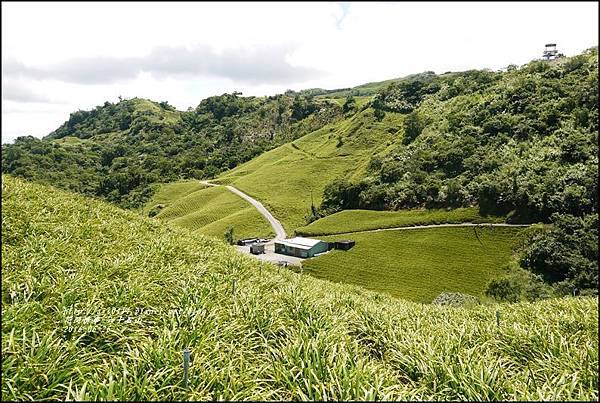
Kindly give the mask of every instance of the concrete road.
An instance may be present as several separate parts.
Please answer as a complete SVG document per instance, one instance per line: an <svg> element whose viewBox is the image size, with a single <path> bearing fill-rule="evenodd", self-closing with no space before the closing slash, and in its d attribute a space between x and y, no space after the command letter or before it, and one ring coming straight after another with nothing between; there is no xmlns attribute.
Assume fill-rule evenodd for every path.
<svg viewBox="0 0 600 403"><path fill-rule="evenodd" d="M253 205L268 221L272 227L276 235L274 239L278 240L287 238L285 231L283 227L279 221L258 201L234 187L227 185L226 188L233 193L244 199ZM206 181L199 181L208 186L222 186L216 184L210 183Z"/></svg>
<svg viewBox="0 0 600 403"><path fill-rule="evenodd" d="M388 231L411 230L430 228L453 227L477 227L481 228L498 227L528 227L532 224L519 224L497 223L448 223L446 224L439 224L423 225L411 226L397 227L385 228L347 232L331 234L322 234L318 236L340 235L370 232Z"/></svg>
<svg viewBox="0 0 600 403"><path fill-rule="evenodd" d="M301 262L306 259L297 257L280 254L274 252L274 241L271 241L265 244L265 253L256 255L250 254L250 246L235 246L235 248L258 259L272 263L276 264L283 261L287 262L288 265L301 266Z"/></svg>
<svg viewBox="0 0 600 403"><path fill-rule="evenodd" d="M229 185L225 187L232 192L243 198L253 205L269 222L273 229L276 234L275 239L277 240L284 239L287 237L284 229L280 222L258 201L247 195L236 188Z"/></svg>

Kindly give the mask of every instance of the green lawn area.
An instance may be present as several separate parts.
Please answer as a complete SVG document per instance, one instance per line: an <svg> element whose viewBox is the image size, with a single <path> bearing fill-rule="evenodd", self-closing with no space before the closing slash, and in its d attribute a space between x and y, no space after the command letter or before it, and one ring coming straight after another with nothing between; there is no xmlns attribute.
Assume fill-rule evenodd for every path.
<svg viewBox="0 0 600 403"><path fill-rule="evenodd" d="M320 204L324 187L338 177L354 179L362 177L372 156L386 149L401 139L402 114L388 113L381 122L375 121L371 108L358 114L326 126L301 138L265 153L250 161L224 173L215 180L216 183L230 184L262 202L282 224L288 233L306 224L305 216L310 212L311 196L316 206Z"/></svg>
<svg viewBox="0 0 600 403"><path fill-rule="evenodd" d="M232 226L234 230L234 239L253 237L269 237L274 235L271 227L267 221L252 205L223 187L206 187L196 182L197 185L187 182L168 185L163 193L172 197L176 194L186 195L176 198L155 217L160 220L167 221L202 234L223 238L224 233L228 226ZM159 191L153 200L164 200L168 201L167 196L163 199ZM199 186L198 190L193 190L195 186Z"/></svg>
<svg viewBox="0 0 600 403"><path fill-rule="evenodd" d="M344 238L356 240L356 245L348 251L334 250L324 255L303 262L304 272L316 277L338 282L361 285L368 289L385 292L393 296L414 301L429 303L443 291L459 292L481 296L488 280L502 274L505 266L510 260L513 248L518 244L521 228L482 228L476 230L472 227L414 229L347 234ZM340 235L319 238L328 241L340 240ZM482 242L478 241L475 231Z"/></svg>
<svg viewBox="0 0 600 403"><path fill-rule="evenodd" d="M307 236L338 234L376 229L447 223L501 223L505 221L505 217L493 216L482 216L476 207L447 210L443 209L389 211L357 210L345 210L320 219L307 226L296 229L296 234Z"/></svg>

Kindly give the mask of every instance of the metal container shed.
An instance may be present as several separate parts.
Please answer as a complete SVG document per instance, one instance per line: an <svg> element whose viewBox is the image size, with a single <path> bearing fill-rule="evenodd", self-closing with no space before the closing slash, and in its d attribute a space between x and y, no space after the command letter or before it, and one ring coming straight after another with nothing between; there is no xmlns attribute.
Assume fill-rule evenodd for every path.
<svg viewBox="0 0 600 403"><path fill-rule="evenodd" d="M335 248L341 250L348 250L352 248L355 244L355 241L353 240L340 240L335 242Z"/></svg>
<svg viewBox="0 0 600 403"><path fill-rule="evenodd" d="M240 246L245 246L250 245L259 241L258 240L257 238L249 238L247 239L241 239L237 241L237 244Z"/></svg>
<svg viewBox="0 0 600 403"><path fill-rule="evenodd" d="M265 244L263 243L255 243L251 245L250 246L250 252L255 255L265 253Z"/></svg>

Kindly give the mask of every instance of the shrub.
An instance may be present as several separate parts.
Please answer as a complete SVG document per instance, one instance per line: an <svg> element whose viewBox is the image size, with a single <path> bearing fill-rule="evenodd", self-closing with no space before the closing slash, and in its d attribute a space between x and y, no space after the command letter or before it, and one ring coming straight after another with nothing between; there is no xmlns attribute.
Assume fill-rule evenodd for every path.
<svg viewBox="0 0 600 403"><path fill-rule="evenodd" d="M493 298L498 301L507 302L530 301L548 298L554 295L552 287L544 282L541 276L532 273L522 269L513 266L511 273L500 278L491 280L488 284L485 291L485 295Z"/></svg>
<svg viewBox="0 0 600 403"><path fill-rule="evenodd" d="M232 226L228 226L224 234L224 238L226 242L230 245L233 245L234 243L234 230Z"/></svg>
<svg viewBox="0 0 600 403"><path fill-rule="evenodd" d="M456 307L465 307L480 304L480 300L476 297L471 295L461 293L453 292L441 292L432 302L432 304L439 305L444 305Z"/></svg>
<svg viewBox="0 0 600 403"><path fill-rule="evenodd" d="M569 215L553 214L552 219L554 225L552 229L534 236L531 243L525 250L521 259L522 266L543 277L546 281L556 285L557 290L562 294L569 293L572 288L598 290L598 213L582 217L576 217Z"/></svg>
<svg viewBox="0 0 600 403"><path fill-rule="evenodd" d="M164 204L159 204L155 206L148 212L148 217L154 217L159 214L161 210L165 207Z"/></svg>

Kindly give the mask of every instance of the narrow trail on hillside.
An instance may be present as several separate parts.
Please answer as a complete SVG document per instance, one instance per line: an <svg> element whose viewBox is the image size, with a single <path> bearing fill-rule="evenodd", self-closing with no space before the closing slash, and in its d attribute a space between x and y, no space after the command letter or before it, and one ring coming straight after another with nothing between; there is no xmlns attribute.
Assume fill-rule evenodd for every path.
<svg viewBox="0 0 600 403"><path fill-rule="evenodd" d="M449 223L445 224L437 224L399 227L385 228L335 233L323 234L316 234L313 236L319 236L340 235L360 233L386 231L409 230L431 228L454 227L477 227L481 228L490 227L528 227L533 224L519 224L497 223ZM283 239L287 238L286 232L280 222L266 209L262 203L253 198L234 187L229 185L225 185L228 190L249 202L268 220L276 235L275 239ZM205 181L200 181L200 183L209 186L225 186Z"/></svg>
<svg viewBox="0 0 600 403"><path fill-rule="evenodd" d="M519 224L497 223L455 223L453 224L449 223L447 224L437 224L425 225L413 226L397 227L376 229L355 231L338 233L322 234L317 234L314 236L320 236L339 235L372 232L386 231L407 230L430 228L451 227L478 227L482 228L489 227L528 227L533 224Z"/></svg>
<svg viewBox="0 0 600 403"><path fill-rule="evenodd" d="M276 235L275 238L276 240L288 238L285 231L279 220L276 219L260 202L232 186L226 185L225 187L230 191L235 194L244 199L254 206L268 221L272 227ZM210 183L206 181L199 181L203 184L209 186L224 186L221 185Z"/></svg>

